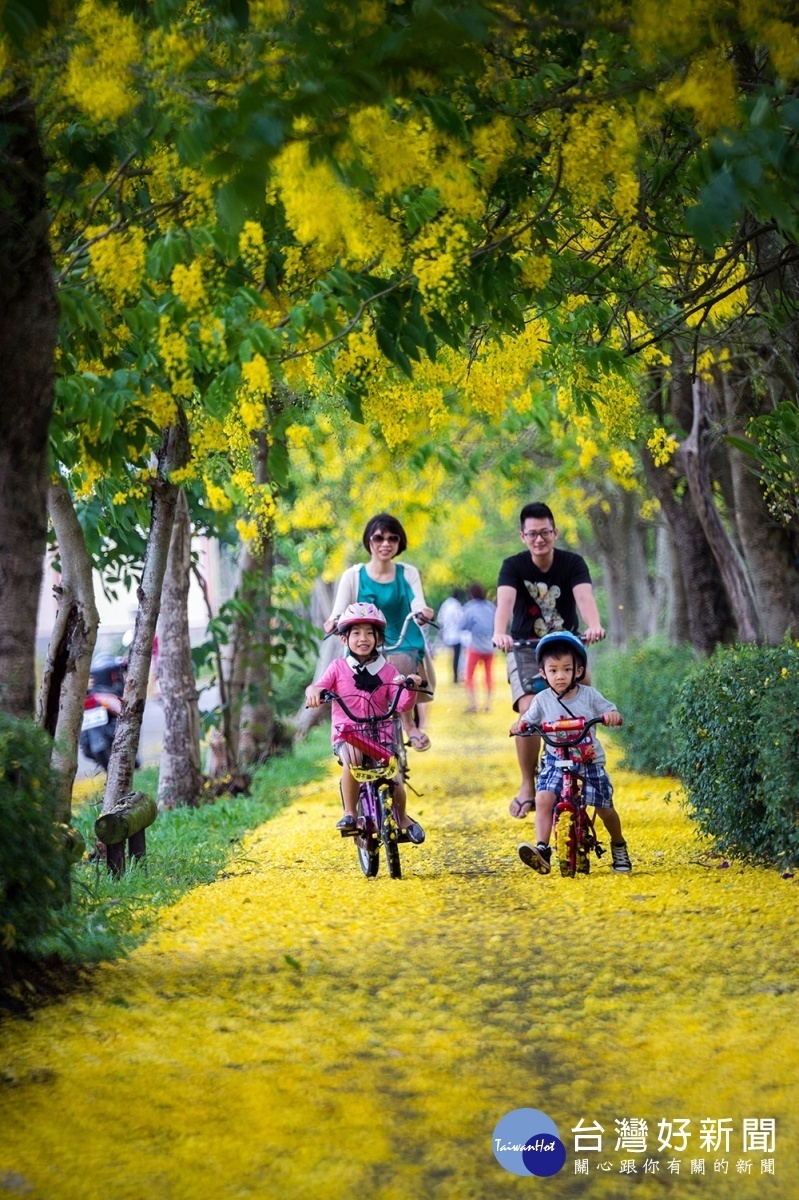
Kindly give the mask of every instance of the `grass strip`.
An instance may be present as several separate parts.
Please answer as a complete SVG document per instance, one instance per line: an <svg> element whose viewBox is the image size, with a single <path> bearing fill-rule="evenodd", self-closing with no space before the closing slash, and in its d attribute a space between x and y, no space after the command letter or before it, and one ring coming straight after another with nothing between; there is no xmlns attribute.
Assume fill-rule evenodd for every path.
<svg viewBox="0 0 799 1200"><path fill-rule="evenodd" d="M159 813L156 823L147 830L147 857L143 868L133 863L119 880L108 876L104 863L84 861L72 871L73 901L68 907L53 911L51 930L26 945L26 954L35 959L56 959L81 964L118 958L144 939L161 911L193 888L210 883L235 855L244 834L273 817L290 802L294 789L326 774L329 755L329 733L317 728L289 754L276 757L254 771L251 795L225 798L198 808L183 808ZM94 842L93 828L102 798L101 780L95 796L87 795L76 811L74 823L81 829L90 847ZM135 773L134 789L156 794L158 771L154 766Z"/></svg>

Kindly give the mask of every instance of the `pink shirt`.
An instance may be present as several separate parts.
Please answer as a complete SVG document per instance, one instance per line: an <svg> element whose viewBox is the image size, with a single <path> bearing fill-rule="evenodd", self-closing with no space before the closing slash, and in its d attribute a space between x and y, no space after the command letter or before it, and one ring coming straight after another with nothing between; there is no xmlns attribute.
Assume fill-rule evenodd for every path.
<svg viewBox="0 0 799 1200"><path fill-rule="evenodd" d="M340 695L353 713L360 717L385 714L390 707L397 690L390 684L401 678L396 669L381 656L367 667L371 675L378 675L382 683L372 693L357 688L355 684L355 669L351 664L356 661L348 657L334 660L314 686L333 691ZM334 745L341 740L341 734L354 728L353 723L335 700L332 704L332 741ZM403 689L397 707L399 713L414 707L416 700L414 692Z"/></svg>

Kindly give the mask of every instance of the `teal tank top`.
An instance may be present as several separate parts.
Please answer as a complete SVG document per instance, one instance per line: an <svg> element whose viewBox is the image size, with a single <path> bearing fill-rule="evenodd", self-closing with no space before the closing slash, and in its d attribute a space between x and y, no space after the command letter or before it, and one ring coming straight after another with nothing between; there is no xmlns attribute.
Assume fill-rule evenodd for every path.
<svg viewBox="0 0 799 1200"><path fill-rule="evenodd" d="M375 582L368 574L365 565L361 566L359 576L358 601L374 603L385 615L387 622L385 641L387 645L393 645L399 637L403 623L408 613L412 610L413 592L405 576L403 564L396 564L396 575L393 581L386 583ZM395 652L415 655L419 662L423 659L425 651L425 642L419 626L414 622L410 622L404 640Z"/></svg>

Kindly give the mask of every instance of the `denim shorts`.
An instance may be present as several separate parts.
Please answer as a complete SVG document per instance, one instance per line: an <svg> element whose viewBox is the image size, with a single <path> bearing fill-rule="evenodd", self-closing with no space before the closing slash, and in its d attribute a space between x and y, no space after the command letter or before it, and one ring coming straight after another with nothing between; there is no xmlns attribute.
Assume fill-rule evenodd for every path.
<svg viewBox="0 0 799 1200"><path fill-rule="evenodd" d="M582 769L583 789L582 793L585 804L601 808L613 808L613 787L604 767L595 763L584 764ZM559 799L563 789L563 779L564 771L556 765L558 761L552 755L545 754L537 782L537 790L553 792Z"/></svg>

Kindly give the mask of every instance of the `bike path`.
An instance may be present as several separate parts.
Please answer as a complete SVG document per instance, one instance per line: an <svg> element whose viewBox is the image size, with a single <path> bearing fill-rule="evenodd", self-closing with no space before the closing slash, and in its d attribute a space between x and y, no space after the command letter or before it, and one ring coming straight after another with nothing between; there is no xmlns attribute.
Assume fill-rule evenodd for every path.
<svg viewBox="0 0 799 1200"><path fill-rule="evenodd" d="M126 960L100 968L91 989L0 1029L0 1193L52 1200L188 1200L249 1197L481 1200L490 1197L756 1196L799 1195L796 948L797 884L764 870L719 865L704 855L692 825L675 803L664 803L669 782L613 772L635 870L631 876L615 876L604 863L583 879L540 878L517 862L516 842L533 827L506 815L516 775L504 706L489 716L464 716L462 691L444 686L433 708L431 752L412 756L412 781L425 795L408 806L428 830L424 847L403 847L403 881L362 878L352 845L332 832L338 809L335 779L298 790L294 804L249 836L240 854L212 886L198 888L165 914L157 932ZM502 1170L492 1155L491 1132L506 1112L537 1108L555 1120L569 1153L563 1172L548 1180L516 1177ZM743 1121L775 1119L775 1151L742 1152ZM657 1152L660 1121L690 1120L686 1152ZM579 1121L603 1126L603 1152L572 1155L573 1130ZM617 1145L615 1121L647 1122L647 1153ZM730 1151L701 1148L701 1122L731 1121Z"/></svg>

